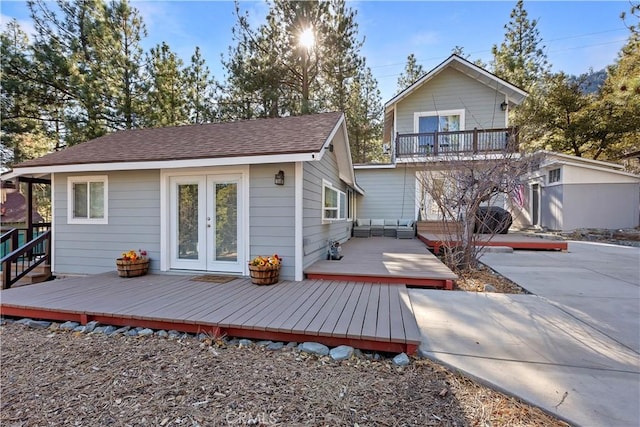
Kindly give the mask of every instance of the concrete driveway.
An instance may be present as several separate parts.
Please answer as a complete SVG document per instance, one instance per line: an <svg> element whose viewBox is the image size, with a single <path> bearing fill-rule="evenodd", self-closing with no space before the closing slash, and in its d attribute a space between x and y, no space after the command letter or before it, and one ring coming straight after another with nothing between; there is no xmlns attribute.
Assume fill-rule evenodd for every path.
<svg viewBox="0 0 640 427"><path fill-rule="evenodd" d="M414 289L409 291L423 339L420 350L427 355L544 409L576 425L591 426L640 426L640 249L586 242L570 242L568 252L516 251L512 253L488 253L483 256L482 261L535 295L518 295L457 292Z"/></svg>

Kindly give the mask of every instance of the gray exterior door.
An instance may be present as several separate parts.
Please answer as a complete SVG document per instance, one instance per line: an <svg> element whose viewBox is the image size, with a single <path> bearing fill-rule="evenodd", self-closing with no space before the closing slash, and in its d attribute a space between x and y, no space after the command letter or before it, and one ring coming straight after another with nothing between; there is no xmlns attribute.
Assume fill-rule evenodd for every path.
<svg viewBox="0 0 640 427"><path fill-rule="evenodd" d="M170 237L170 269L183 269L242 273L244 265L242 241L239 237L241 228L241 175L195 175L191 176L178 176L170 178L170 211L171 230Z"/></svg>
<svg viewBox="0 0 640 427"><path fill-rule="evenodd" d="M536 226L540 226L540 188L539 184L533 184L531 193L532 195L532 225Z"/></svg>

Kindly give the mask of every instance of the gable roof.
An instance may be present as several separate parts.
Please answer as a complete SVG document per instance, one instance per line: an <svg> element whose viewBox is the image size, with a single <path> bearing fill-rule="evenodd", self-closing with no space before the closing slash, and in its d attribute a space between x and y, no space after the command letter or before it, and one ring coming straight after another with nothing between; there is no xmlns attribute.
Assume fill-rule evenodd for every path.
<svg viewBox="0 0 640 427"><path fill-rule="evenodd" d="M104 163L147 162L261 156L319 152L344 117L340 111L310 115L270 119L259 119L231 122L119 131L34 159L16 165L14 169L48 166Z"/></svg>
<svg viewBox="0 0 640 427"><path fill-rule="evenodd" d="M345 116L341 111L308 115L278 118L247 120L232 122L120 131L15 165L12 171L4 175L3 179L25 176L39 177L62 172L93 172L123 170L135 170L257 164L269 164L293 162L318 161L328 152L331 144L335 145L336 154L340 178L348 185L362 193L355 180L347 133Z"/></svg>
<svg viewBox="0 0 640 427"><path fill-rule="evenodd" d="M480 67L453 53L451 56L421 77L411 85L396 95L385 104L385 110L387 110L400 101L431 80L447 67L451 67L487 86L495 90L508 96L509 101L517 105L521 104L528 95L526 91L502 79Z"/></svg>

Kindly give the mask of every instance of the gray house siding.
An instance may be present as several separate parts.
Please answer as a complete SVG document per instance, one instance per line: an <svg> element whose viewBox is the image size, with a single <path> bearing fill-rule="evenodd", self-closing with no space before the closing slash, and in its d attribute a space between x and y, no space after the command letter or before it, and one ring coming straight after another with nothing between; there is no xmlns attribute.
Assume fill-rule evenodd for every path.
<svg viewBox="0 0 640 427"><path fill-rule="evenodd" d="M249 228L250 236L250 258L260 255L271 255L275 253L284 258L279 277L284 280L294 280L295 274L294 262L295 258L295 178L295 166L292 162L288 164L268 165L251 165L250 170ZM274 184L274 176L280 169L285 173L285 184L281 186Z"/></svg>
<svg viewBox="0 0 640 427"><path fill-rule="evenodd" d="M414 112L439 111L461 109L465 109L465 117L464 130L477 129L501 128L505 126L505 113L499 109L505 97L481 83L452 68L447 68L414 92L398 103L396 112L397 128L394 132L403 133L414 133Z"/></svg>
<svg viewBox="0 0 640 427"><path fill-rule="evenodd" d="M357 208L357 218L395 219L406 218L416 219L416 184L415 169L408 167L399 167L391 169L356 169L356 181L365 193L364 197L358 197Z"/></svg>
<svg viewBox="0 0 640 427"><path fill-rule="evenodd" d="M323 179L329 181L333 187L347 193L347 186L340 180L335 153L327 152L320 161L303 163L303 240L303 269L321 259L326 259L328 246L328 240L346 241L350 236L351 226L351 221L346 220L323 223L322 216L322 199Z"/></svg>
<svg viewBox="0 0 640 427"><path fill-rule="evenodd" d="M622 183L618 184L579 184L563 185L564 210L561 230L572 230L580 228L605 228L609 229L622 228L633 228L639 225L638 211L640 202L638 184L632 183Z"/></svg>
<svg viewBox="0 0 640 427"><path fill-rule="evenodd" d="M95 274L115 270L115 260L125 251L142 249L147 251L152 261L150 267L153 271L159 269L160 245L160 172L157 170L147 171L113 172L90 174L55 174L53 191L55 199L53 220L54 234L54 268L56 274L72 273L79 274ZM85 175L108 175L108 224L67 224L67 177Z"/></svg>

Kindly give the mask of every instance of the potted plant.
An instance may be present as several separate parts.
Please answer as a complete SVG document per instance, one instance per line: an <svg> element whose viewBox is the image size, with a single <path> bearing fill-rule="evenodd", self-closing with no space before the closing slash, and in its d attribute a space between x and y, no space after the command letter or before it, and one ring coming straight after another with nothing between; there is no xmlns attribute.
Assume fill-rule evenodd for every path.
<svg viewBox="0 0 640 427"><path fill-rule="evenodd" d="M252 259L249 264L250 275L252 283L259 285L269 285L277 283L279 280L279 274L282 261L282 258L275 254L271 256L258 256Z"/></svg>
<svg viewBox="0 0 640 427"><path fill-rule="evenodd" d="M121 258L116 259L116 264L119 276L122 277L136 277L144 275L148 272L150 260L147 256L147 252L143 250L133 251L135 250L130 250L130 251L122 253Z"/></svg>

